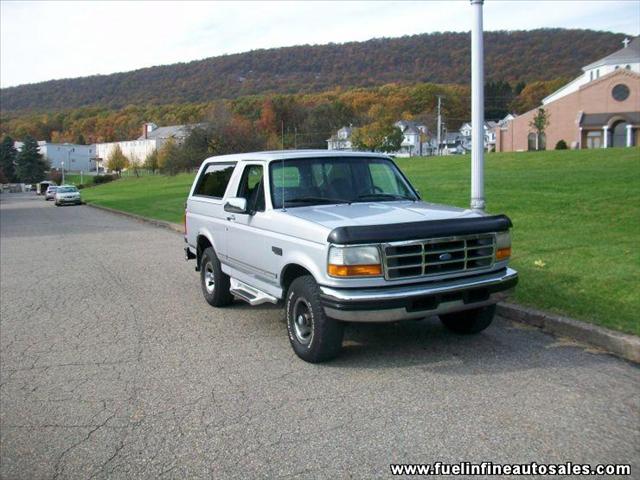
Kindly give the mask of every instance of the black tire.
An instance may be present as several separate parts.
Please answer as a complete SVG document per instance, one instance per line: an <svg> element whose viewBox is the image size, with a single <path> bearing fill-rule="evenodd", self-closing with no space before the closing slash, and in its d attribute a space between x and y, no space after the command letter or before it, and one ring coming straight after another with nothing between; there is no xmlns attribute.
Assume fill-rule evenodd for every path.
<svg viewBox="0 0 640 480"><path fill-rule="evenodd" d="M294 352L303 360L310 363L317 363L333 359L339 354L342 344L344 329L344 324L326 316L320 300L320 291L313 277L308 275L299 277L293 281L288 290L285 305L285 317L289 338Z"/></svg>
<svg viewBox="0 0 640 480"><path fill-rule="evenodd" d="M492 322L494 318L496 310L496 305L489 305L491 306L482 307L470 310L440 315L440 319L446 328L453 332L460 334L476 334L487 328Z"/></svg>
<svg viewBox="0 0 640 480"><path fill-rule="evenodd" d="M233 303L233 297L230 291L230 278L222 271L219 260L212 247L208 247L202 253L200 267L201 287L206 301L211 305L215 307L223 307ZM213 279L213 285L210 283Z"/></svg>

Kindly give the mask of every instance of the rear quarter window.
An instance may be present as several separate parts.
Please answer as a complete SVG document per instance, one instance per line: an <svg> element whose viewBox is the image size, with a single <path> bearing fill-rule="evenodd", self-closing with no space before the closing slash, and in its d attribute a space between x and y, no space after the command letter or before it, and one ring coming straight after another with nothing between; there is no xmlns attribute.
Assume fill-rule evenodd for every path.
<svg viewBox="0 0 640 480"><path fill-rule="evenodd" d="M212 198L221 198L223 197L232 174L235 167L235 163L218 164L214 163L207 166L202 172L194 190L194 195Z"/></svg>

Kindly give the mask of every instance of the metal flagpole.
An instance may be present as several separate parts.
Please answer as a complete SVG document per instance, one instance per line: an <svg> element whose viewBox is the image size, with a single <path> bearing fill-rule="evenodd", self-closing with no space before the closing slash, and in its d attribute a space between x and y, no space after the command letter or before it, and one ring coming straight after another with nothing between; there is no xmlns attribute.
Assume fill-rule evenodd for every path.
<svg viewBox="0 0 640 480"><path fill-rule="evenodd" d="M471 167L471 208L481 210L485 209L484 184L484 82L483 37L483 0L470 0L473 11L472 39L472 144Z"/></svg>

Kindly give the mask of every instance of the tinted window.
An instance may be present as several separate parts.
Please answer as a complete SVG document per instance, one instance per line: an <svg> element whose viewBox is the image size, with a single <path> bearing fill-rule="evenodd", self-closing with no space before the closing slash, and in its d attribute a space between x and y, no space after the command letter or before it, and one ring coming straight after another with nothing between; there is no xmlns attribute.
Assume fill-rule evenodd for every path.
<svg viewBox="0 0 640 480"><path fill-rule="evenodd" d="M198 195L216 198L222 198L236 164L209 164L203 172L194 191L194 195Z"/></svg>
<svg viewBox="0 0 640 480"><path fill-rule="evenodd" d="M263 180L263 167L260 165L248 165L244 171L238 189L237 196L246 199L249 212L261 211L265 211L265 204Z"/></svg>

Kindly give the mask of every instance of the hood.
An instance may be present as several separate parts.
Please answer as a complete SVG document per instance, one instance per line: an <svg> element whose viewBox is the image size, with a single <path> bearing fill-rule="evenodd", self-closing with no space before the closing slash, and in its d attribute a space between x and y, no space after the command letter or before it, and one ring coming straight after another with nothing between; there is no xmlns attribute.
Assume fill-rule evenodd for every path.
<svg viewBox="0 0 640 480"><path fill-rule="evenodd" d="M482 213L472 210L422 202L400 201L398 202L373 202L288 208L287 213L298 218L321 225L329 229L345 226L361 226L384 225L399 223L419 222L437 220L472 218L484 217Z"/></svg>

